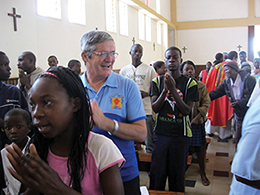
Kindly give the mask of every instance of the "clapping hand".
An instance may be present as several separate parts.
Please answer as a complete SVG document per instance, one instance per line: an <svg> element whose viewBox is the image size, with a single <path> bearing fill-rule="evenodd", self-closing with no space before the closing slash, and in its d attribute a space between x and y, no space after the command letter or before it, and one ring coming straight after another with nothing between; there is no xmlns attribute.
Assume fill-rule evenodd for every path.
<svg viewBox="0 0 260 195"><path fill-rule="evenodd" d="M53 193L63 194L65 188L69 188L62 181L57 173L45 162L38 156L35 146L32 143L30 146L30 153L26 155L23 154L20 149L15 143L12 149L10 146L6 147L8 152L7 156L9 160L13 167L8 168L10 172L15 178L35 192L47 194L55 194Z"/></svg>
<svg viewBox="0 0 260 195"><path fill-rule="evenodd" d="M173 77L168 73L166 73L165 76L165 83L166 87L165 88L171 91L172 90L174 90L176 86L176 83Z"/></svg>
<svg viewBox="0 0 260 195"><path fill-rule="evenodd" d="M25 74L25 72L21 69L19 69L19 77L21 85L20 87L22 90L24 86L25 88L25 86L29 89L31 88L30 81L30 76L29 74Z"/></svg>

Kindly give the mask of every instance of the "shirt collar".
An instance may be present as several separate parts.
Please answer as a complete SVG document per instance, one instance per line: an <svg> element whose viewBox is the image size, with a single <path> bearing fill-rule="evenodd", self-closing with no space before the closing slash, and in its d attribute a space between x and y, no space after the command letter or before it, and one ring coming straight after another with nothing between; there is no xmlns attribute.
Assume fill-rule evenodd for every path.
<svg viewBox="0 0 260 195"><path fill-rule="evenodd" d="M231 80L230 83L231 81L231 86L241 87L240 86L241 82L241 77L238 73L235 81L234 84L232 79L229 80Z"/></svg>
<svg viewBox="0 0 260 195"><path fill-rule="evenodd" d="M111 74L108 77L106 81L102 87L105 86L114 87L118 87L119 85L117 77L118 75L112 71L111 70ZM83 75L80 76L84 87L89 89L92 88L89 84L86 78L86 70Z"/></svg>
<svg viewBox="0 0 260 195"><path fill-rule="evenodd" d="M132 67L135 69L136 69L142 65L143 65L143 61L141 64L136 67L131 63Z"/></svg>

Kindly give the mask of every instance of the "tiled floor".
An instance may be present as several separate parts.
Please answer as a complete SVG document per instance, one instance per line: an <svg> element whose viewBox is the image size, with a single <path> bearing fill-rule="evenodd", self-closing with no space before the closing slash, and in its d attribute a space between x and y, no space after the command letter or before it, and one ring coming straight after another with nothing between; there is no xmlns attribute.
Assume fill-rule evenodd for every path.
<svg viewBox="0 0 260 195"><path fill-rule="evenodd" d="M186 172L186 183L185 194L190 195L229 195L229 189L232 179L232 175L230 171L231 166L230 165L230 161L232 161L235 151L235 144L232 143L232 139L226 140L226 141L218 139L218 136L213 136L207 150L207 156L209 160L206 164L206 172L207 176L211 183L209 186L203 186L201 182L199 171L199 166L196 162L196 156L194 156L193 161L191 165ZM149 187L149 177L147 173L140 171L140 185ZM166 185L166 191L168 188Z"/></svg>

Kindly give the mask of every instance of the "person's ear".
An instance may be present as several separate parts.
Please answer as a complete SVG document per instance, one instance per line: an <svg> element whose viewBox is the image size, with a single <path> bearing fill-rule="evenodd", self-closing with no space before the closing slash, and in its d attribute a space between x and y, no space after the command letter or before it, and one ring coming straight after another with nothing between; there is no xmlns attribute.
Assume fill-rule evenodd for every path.
<svg viewBox="0 0 260 195"><path fill-rule="evenodd" d="M183 60L181 57L181 60L180 65L183 61Z"/></svg>
<svg viewBox="0 0 260 195"><path fill-rule="evenodd" d="M91 58L87 56L85 52L83 52L82 51L81 56L84 62L88 61L88 60Z"/></svg>
<svg viewBox="0 0 260 195"><path fill-rule="evenodd" d="M80 110L80 109L82 106L82 100L78 97L77 97L73 99L73 111L76 112L79 110Z"/></svg>
<svg viewBox="0 0 260 195"><path fill-rule="evenodd" d="M33 62L33 59L29 59L29 63L31 64L35 64Z"/></svg>

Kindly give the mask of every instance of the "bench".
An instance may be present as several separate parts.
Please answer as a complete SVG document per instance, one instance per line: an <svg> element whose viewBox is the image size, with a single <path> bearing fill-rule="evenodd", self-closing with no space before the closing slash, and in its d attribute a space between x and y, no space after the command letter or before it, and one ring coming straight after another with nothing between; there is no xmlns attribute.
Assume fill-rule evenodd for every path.
<svg viewBox="0 0 260 195"><path fill-rule="evenodd" d="M139 170L140 171L145 171L149 172L150 171L150 167L152 155L152 153L140 153L138 152L137 154L139 158L138 164Z"/></svg>
<svg viewBox="0 0 260 195"><path fill-rule="evenodd" d="M10 78L6 81L4 81L6 84L17 85L18 81L18 77L14 77Z"/></svg>
<svg viewBox="0 0 260 195"><path fill-rule="evenodd" d="M152 153L142 153L137 151L139 150L136 150L138 161L139 172L140 171L144 171L149 172L150 170L150 166L152 157ZM192 155L188 155L187 164L187 170L188 168L191 164L192 162L192 157L193 159ZM206 138L207 145L208 144L209 144L211 140L210 138Z"/></svg>
<svg viewBox="0 0 260 195"><path fill-rule="evenodd" d="M152 158L152 153L141 153L137 152L138 157L139 161L138 163L139 171L145 171L149 172L150 170L150 166ZM192 155L188 155L187 166L190 166L192 161Z"/></svg>
<svg viewBox="0 0 260 195"><path fill-rule="evenodd" d="M179 192L165 191L150 190L148 190L149 194L150 195L184 195L184 193L183 192Z"/></svg>

